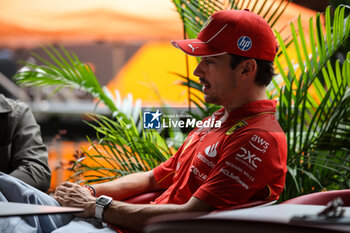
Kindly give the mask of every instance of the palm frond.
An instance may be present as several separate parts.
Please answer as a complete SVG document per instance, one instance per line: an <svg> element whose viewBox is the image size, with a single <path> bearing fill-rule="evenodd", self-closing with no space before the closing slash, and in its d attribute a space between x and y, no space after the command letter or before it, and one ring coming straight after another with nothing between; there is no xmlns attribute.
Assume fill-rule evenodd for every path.
<svg viewBox="0 0 350 233"><path fill-rule="evenodd" d="M24 63L28 69L18 73L15 77L18 83L27 85L44 86L70 87L77 89L81 89L92 94L92 95L100 100L113 112L118 110L111 99L107 97L100 85L96 77L89 66L83 63L77 58L75 54L69 52L62 47L60 47L60 51L51 45L49 48L42 48L52 61L49 61L36 54L31 54L45 65L38 66L32 63L26 62Z"/></svg>
<svg viewBox="0 0 350 233"><path fill-rule="evenodd" d="M287 135L288 149L288 165L292 172L287 173L287 188L284 195L289 197L297 195L303 192L310 192L311 188L318 190L325 188L330 176L344 176L338 169L345 163L335 162L338 158L330 156L335 154L345 156L348 152L341 147L325 149L324 142L325 137L334 142L348 140L349 136L347 129L350 127L349 122L344 120L348 117L350 112L348 96L350 80L349 76L350 67L349 52L346 59L341 65L339 61L332 63L331 59L341 46L350 37L350 21L344 16L345 6L340 6L335 9L333 22L330 15L330 8L328 7L325 14L325 29L326 33L324 37L319 13L316 17L316 24L311 17L309 24L310 37L307 39L304 34L300 16L297 23L298 31L291 23L292 41L291 45L295 50L297 57L296 63L293 62L279 33L275 31L282 53L275 61L285 85L281 89L279 83L274 83L275 87L280 89L279 104L279 122ZM324 153L329 152L326 160L317 159L317 152ZM287 63L288 73L284 69L282 62ZM304 178L296 181L293 175ZM324 173L328 175L328 179L325 179ZM319 164L323 161L323 167Z"/></svg>
<svg viewBox="0 0 350 233"><path fill-rule="evenodd" d="M72 170L74 174L71 179L81 180L86 183L92 183L115 179L116 178L131 173L150 170L166 160L171 156L173 152L168 146L164 138L159 135L156 131L150 130L139 132L135 124L125 124L122 119L113 120L103 115L90 115L91 122L85 122L97 132L97 140L94 142L90 141L92 147L90 151L85 151L81 157L75 161Z"/></svg>
<svg viewBox="0 0 350 233"><path fill-rule="evenodd" d="M24 62L25 67L18 72L15 77L17 83L27 86L55 86L57 91L65 87L82 90L90 94L108 107L114 117L117 116L123 119L124 122L130 122L130 117L136 122L138 122L141 109L141 101L137 99L133 105L132 96L129 95L126 99L122 100L119 91L115 90L115 96L105 87L101 87L97 78L88 65L80 61L77 56L73 53L68 52L62 45L58 50L54 46L50 46L47 48L41 47L51 60L45 59L37 54L33 53L32 56L43 63L43 65L37 65L32 62ZM139 131L141 126L138 125Z"/></svg>

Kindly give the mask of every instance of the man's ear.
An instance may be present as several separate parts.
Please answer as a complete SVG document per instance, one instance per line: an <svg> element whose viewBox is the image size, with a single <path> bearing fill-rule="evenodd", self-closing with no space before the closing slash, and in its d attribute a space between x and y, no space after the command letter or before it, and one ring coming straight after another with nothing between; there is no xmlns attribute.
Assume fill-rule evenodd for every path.
<svg viewBox="0 0 350 233"><path fill-rule="evenodd" d="M255 77L257 73L257 64L255 59L251 58L246 60L241 63L242 67L241 68L241 75L242 79L247 79L251 77L255 78Z"/></svg>

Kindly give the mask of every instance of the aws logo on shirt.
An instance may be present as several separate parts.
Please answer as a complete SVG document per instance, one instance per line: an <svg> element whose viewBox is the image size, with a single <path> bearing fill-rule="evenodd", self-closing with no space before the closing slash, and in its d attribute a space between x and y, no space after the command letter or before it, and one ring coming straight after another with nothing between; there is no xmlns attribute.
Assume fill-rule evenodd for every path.
<svg viewBox="0 0 350 233"><path fill-rule="evenodd" d="M267 150L269 146L269 142L264 139L265 138L260 137L257 135L253 135L253 137L249 140L249 144L256 149L264 153L266 153Z"/></svg>

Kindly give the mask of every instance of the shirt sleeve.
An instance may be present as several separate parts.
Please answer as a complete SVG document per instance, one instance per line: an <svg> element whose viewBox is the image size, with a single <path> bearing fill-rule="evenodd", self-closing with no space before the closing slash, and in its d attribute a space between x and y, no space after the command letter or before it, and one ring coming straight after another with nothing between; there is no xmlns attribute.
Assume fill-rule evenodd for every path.
<svg viewBox="0 0 350 233"><path fill-rule="evenodd" d="M185 143L184 142L180 148L179 148L175 154L166 161L160 164L160 165L153 169L153 174L157 182L162 188L166 189L170 187L173 183L173 179L176 173L178 158L178 157L182 152ZM187 137L186 141L190 137Z"/></svg>
<svg viewBox="0 0 350 233"><path fill-rule="evenodd" d="M48 163L48 154L46 146L43 143L41 136L40 128L29 108L26 104L19 102L14 106L14 118L11 120L14 128L11 138L11 151L13 158L11 164L14 170L9 174L25 182L42 191L46 192L50 186L51 176L51 172Z"/></svg>
<svg viewBox="0 0 350 233"><path fill-rule="evenodd" d="M281 160L281 154L275 138L268 132L251 130L244 133L237 138L231 139L224 141L219 150L220 156L219 160L209 174L206 180L193 195L198 198L217 208L222 208L236 204L244 203L252 199L258 199L267 200L271 198L271 190L269 184L273 182L281 183L283 191L284 179L282 179L284 171L283 164Z"/></svg>
<svg viewBox="0 0 350 233"><path fill-rule="evenodd" d="M167 161L160 164L160 165L153 169L153 174L157 182L162 188L167 189L173 182L173 178L175 173L175 169L176 159L175 155L171 157L167 160Z"/></svg>

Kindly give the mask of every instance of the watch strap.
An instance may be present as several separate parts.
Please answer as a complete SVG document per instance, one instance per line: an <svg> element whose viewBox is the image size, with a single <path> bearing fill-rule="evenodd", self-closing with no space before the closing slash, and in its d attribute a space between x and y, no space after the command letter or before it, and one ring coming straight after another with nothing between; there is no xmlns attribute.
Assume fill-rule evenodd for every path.
<svg viewBox="0 0 350 233"><path fill-rule="evenodd" d="M95 214L95 218L97 218L99 220L103 221L103 218L104 206L97 204L96 203Z"/></svg>

